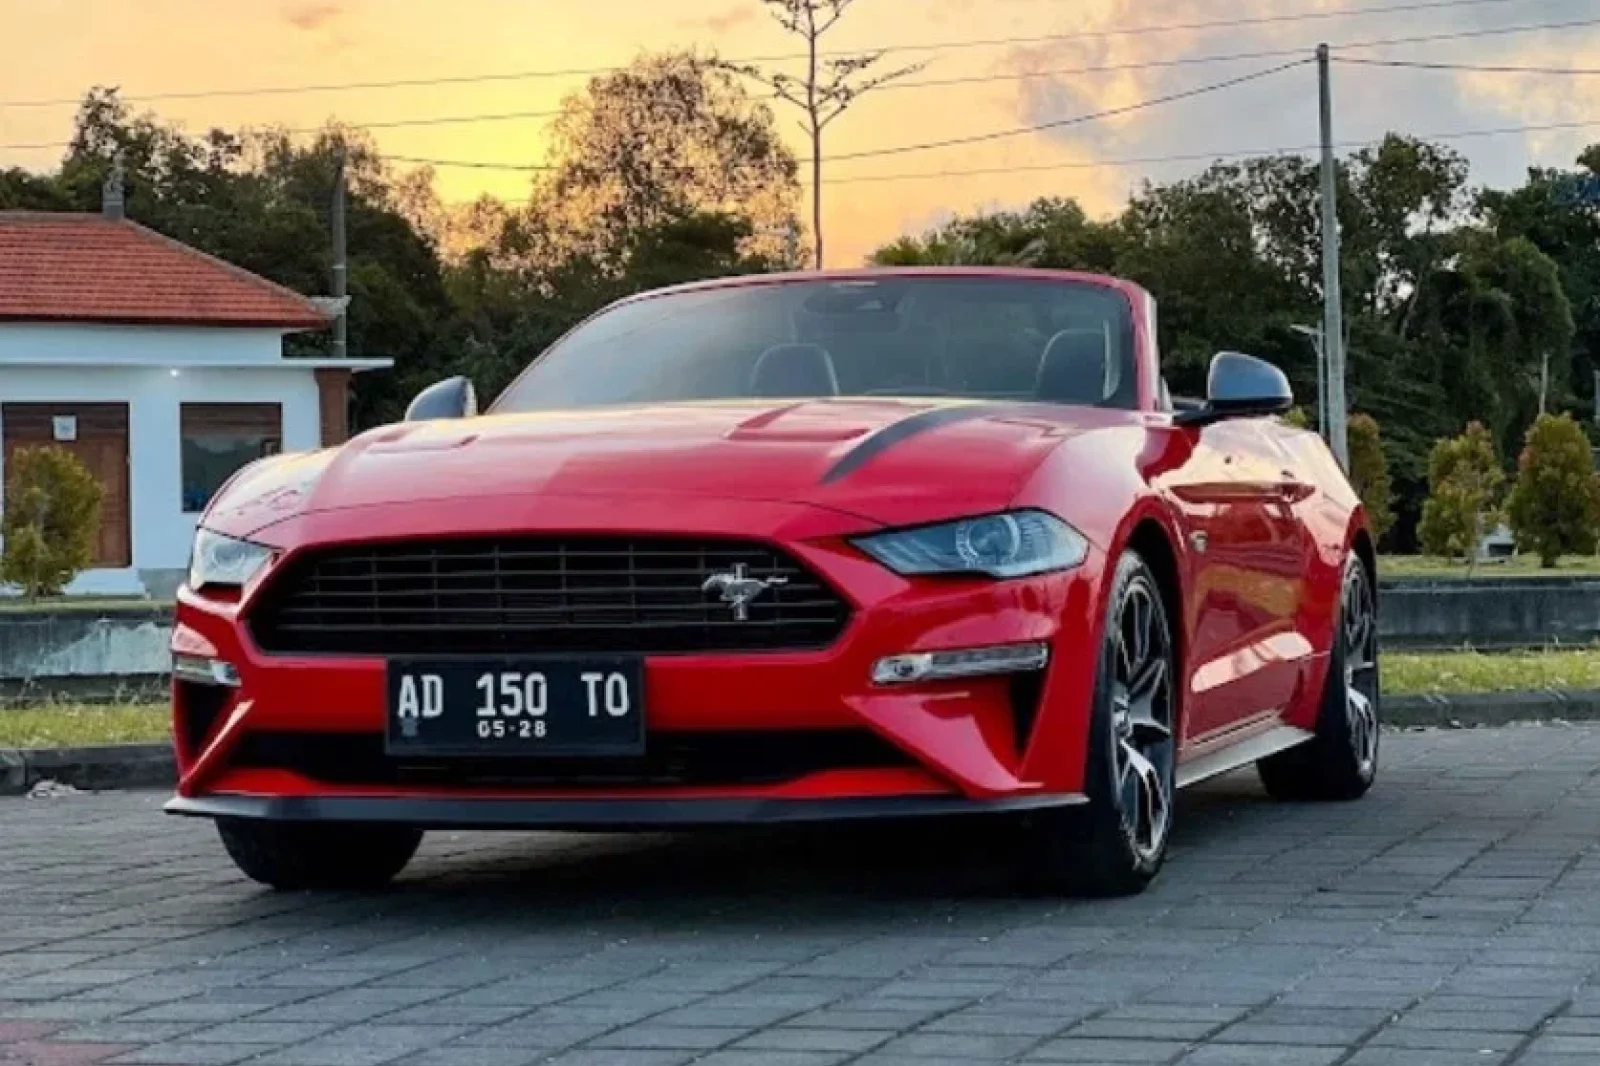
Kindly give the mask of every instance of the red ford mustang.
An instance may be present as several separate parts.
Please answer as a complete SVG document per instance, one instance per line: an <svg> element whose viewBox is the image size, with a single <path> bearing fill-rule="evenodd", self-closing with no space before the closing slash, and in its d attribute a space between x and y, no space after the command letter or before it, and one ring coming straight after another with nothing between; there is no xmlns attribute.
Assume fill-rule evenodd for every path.
<svg viewBox="0 0 1600 1066"><path fill-rule="evenodd" d="M1355 799L1373 782L1379 737L1373 546L1358 497L1320 438L1279 421L1292 396L1279 370L1242 354L1216 356L1204 401L1173 403L1159 369L1153 298L1129 281L1071 273L978 269L861 271L737 278L639 295L596 314L542 354L482 415L464 379L442 381L417 397L404 423L374 429L334 450L264 459L236 474L203 515L172 641L179 786L168 810L216 819L225 848L247 876L278 887L377 885L399 873L429 827L607 829L988 813L1025 819L1032 867L1064 892L1135 893L1159 871L1171 835L1175 788L1252 763L1274 797Z"/></svg>

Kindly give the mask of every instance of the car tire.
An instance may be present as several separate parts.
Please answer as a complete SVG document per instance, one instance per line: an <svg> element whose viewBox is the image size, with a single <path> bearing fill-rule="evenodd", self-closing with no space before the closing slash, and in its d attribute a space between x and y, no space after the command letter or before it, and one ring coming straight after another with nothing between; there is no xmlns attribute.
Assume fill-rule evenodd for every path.
<svg viewBox="0 0 1600 1066"><path fill-rule="evenodd" d="M1259 776L1269 796L1282 801L1348 801L1362 797L1376 778L1379 744L1380 675L1374 590L1365 566L1353 554L1344 566L1337 626L1313 739L1257 762Z"/></svg>
<svg viewBox="0 0 1600 1066"><path fill-rule="evenodd" d="M1176 657L1171 627L1156 576L1138 553L1129 549L1118 561L1108 602L1091 710L1085 784L1088 805L1050 813L1039 824L1044 875L1051 890L1072 896L1107 897L1138 894L1155 878L1164 861L1172 827L1176 755Z"/></svg>
<svg viewBox="0 0 1600 1066"><path fill-rule="evenodd" d="M278 890L357 890L383 887L399 874L411 860L423 837L422 831L400 827L218 820L217 828L228 855L245 876Z"/></svg>

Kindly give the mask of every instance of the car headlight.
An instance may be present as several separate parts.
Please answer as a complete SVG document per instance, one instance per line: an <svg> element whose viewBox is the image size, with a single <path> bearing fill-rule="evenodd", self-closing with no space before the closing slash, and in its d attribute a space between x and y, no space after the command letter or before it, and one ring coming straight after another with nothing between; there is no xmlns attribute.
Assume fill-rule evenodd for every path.
<svg viewBox="0 0 1600 1066"><path fill-rule="evenodd" d="M250 542L200 528L195 537L188 576L188 584L191 589L198 590L208 586L243 587L271 557L272 549Z"/></svg>
<svg viewBox="0 0 1600 1066"><path fill-rule="evenodd" d="M873 535L855 540L855 544L885 566L902 575L975 574L999 578L1012 578L1071 568L1083 563L1089 544L1081 534L1063 521L1043 511L1022 510Z"/></svg>

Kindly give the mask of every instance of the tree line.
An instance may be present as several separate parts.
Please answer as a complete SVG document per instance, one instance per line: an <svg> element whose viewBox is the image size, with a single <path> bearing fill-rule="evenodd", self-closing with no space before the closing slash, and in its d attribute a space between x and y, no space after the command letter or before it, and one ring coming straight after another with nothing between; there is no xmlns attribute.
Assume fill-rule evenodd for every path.
<svg viewBox="0 0 1600 1066"><path fill-rule="evenodd" d="M130 218L307 294L325 293L331 264L326 214L340 160L348 180L349 351L396 358L395 372L363 381L355 418L359 426L395 419L414 390L446 374L467 372L488 395L582 317L628 292L712 276L802 265L799 163L780 137L772 108L746 90L746 79L708 55L647 54L568 96L551 126L549 168L533 174L526 201L442 205L430 169L397 170L363 131L331 124L311 138L267 128L190 134L98 87L84 96L65 158L49 173L0 169L0 208L95 211L113 159L122 161ZM1539 411L1575 411L1586 434L1594 419L1593 375L1600 361L1600 144L1587 149L1570 168L1533 169L1511 190L1474 186L1465 157L1448 147L1397 134L1341 160L1338 185L1350 406L1382 427L1380 449L1392 487L1392 548L1417 546L1434 444L1479 423L1498 456L1517 457ZM1220 349L1246 350L1283 366L1305 404L1315 409L1316 349L1300 327L1321 325L1319 178L1314 161L1285 155L1215 164L1191 179L1141 185L1114 217L1093 219L1071 195L1046 196L1018 209L968 215L876 250L875 264L1019 264L1110 272L1141 282L1157 296L1163 362L1175 393L1199 393L1209 357ZM326 336L292 337L291 355L325 351Z"/></svg>

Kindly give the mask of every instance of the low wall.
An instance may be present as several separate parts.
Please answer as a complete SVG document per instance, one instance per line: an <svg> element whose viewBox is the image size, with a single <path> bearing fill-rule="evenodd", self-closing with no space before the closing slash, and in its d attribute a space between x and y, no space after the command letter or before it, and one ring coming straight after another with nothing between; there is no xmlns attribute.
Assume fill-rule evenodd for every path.
<svg viewBox="0 0 1600 1066"><path fill-rule="evenodd" d="M1600 579L1589 577L1488 577L1469 579L1409 579L1384 581L1380 587L1379 634L1386 647L1421 649L1472 647L1491 651L1554 644L1584 645L1600 640Z"/></svg>
<svg viewBox="0 0 1600 1066"><path fill-rule="evenodd" d="M134 699L163 688L169 665L168 643L171 632L171 607L160 604L92 608L85 606L32 609L10 607L0 611L0 699L34 700L59 696L82 699Z"/></svg>
<svg viewBox="0 0 1600 1066"><path fill-rule="evenodd" d="M0 610L0 700L35 700L54 697L94 700L132 699L161 691L169 665L170 606L152 604L96 608L80 607ZM1555 644L1586 644L1600 640L1600 577L1502 578L1385 580L1380 588L1380 634L1386 648L1446 649L1470 646L1494 650Z"/></svg>

